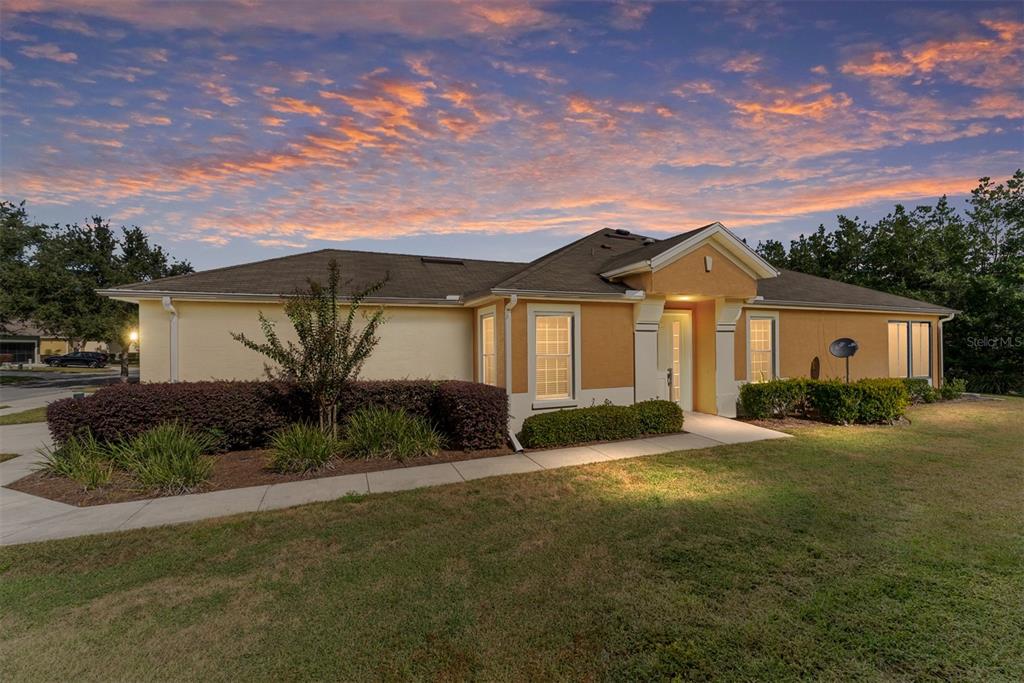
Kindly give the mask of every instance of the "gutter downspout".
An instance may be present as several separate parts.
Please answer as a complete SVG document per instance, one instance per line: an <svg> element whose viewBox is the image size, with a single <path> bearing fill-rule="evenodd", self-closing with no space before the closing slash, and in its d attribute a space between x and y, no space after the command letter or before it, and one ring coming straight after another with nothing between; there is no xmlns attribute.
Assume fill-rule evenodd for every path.
<svg viewBox="0 0 1024 683"><path fill-rule="evenodd" d="M161 300L164 310L171 314L169 332L169 352L170 350L169 379L172 382L178 382L178 313L173 305L171 297L167 296L163 296Z"/></svg>
<svg viewBox="0 0 1024 683"><path fill-rule="evenodd" d="M505 386L510 408L511 406L512 386L512 358L511 331L512 309L518 304L518 296L511 293L509 301L504 307L504 326L503 335L504 339L505 367ZM524 449L511 429L509 429L509 438L516 452L520 452Z"/></svg>
<svg viewBox="0 0 1024 683"><path fill-rule="evenodd" d="M938 319L938 335L939 337L938 352L939 368L938 366L939 382L939 386L944 385L944 338L943 323L951 321L955 316L955 312L946 317Z"/></svg>

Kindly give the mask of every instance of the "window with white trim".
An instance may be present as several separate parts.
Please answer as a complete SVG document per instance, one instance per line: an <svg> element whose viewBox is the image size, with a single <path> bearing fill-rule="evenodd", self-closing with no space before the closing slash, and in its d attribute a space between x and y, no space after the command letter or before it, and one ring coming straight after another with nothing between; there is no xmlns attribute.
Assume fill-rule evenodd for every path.
<svg viewBox="0 0 1024 683"><path fill-rule="evenodd" d="M931 323L914 321L888 321L888 343L889 377L931 378Z"/></svg>
<svg viewBox="0 0 1024 683"><path fill-rule="evenodd" d="M574 368L573 315L553 313L537 313L534 319L535 330L535 399L541 401L573 398L574 385L573 374Z"/></svg>
<svg viewBox="0 0 1024 683"><path fill-rule="evenodd" d="M764 317L751 317L748 322L749 380L754 383L768 381L777 377L776 358L776 322L774 318Z"/></svg>
<svg viewBox="0 0 1024 683"><path fill-rule="evenodd" d="M489 313L480 316L480 352L479 379L482 383L494 386L497 384L495 314Z"/></svg>

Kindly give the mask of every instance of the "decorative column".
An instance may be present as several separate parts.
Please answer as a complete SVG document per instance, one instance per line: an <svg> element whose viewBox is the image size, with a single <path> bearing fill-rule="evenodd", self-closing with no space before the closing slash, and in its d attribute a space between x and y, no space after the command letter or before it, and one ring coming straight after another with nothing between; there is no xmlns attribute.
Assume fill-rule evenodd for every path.
<svg viewBox="0 0 1024 683"><path fill-rule="evenodd" d="M634 401L638 402L656 398L665 398L665 378L658 368L658 333L665 302L664 298L651 297L634 304Z"/></svg>
<svg viewBox="0 0 1024 683"><path fill-rule="evenodd" d="M716 320L716 411L719 416L732 418L736 417L736 405L738 398L738 387L735 378L735 334L736 324L742 310L742 302L731 302L719 297L715 302Z"/></svg>

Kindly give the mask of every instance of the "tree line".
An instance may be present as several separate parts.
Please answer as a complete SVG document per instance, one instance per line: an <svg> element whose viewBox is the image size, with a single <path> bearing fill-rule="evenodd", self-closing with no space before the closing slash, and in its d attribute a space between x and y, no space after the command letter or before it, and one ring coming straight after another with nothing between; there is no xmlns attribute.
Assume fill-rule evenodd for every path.
<svg viewBox="0 0 1024 683"><path fill-rule="evenodd" d="M189 262L173 259L161 246L152 244L144 231L136 226L115 229L102 217L94 217L85 224L50 225L31 221L23 204L0 201L0 327L6 329L22 321L31 322L47 334L68 340L76 348L88 341L115 343L127 350L129 343L128 335L138 324L137 306L98 295L95 291L168 276L194 272Z"/></svg>
<svg viewBox="0 0 1024 683"><path fill-rule="evenodd" d="M875 223L839 215L835 229L827 230L823 224L814 232L791 241L788 249L777 239L758 243L757 252L773 265L942 305L960 311L944 328L946 376L966 379L969 390L999 393L1024 392L1024 172L1018 170L1004 183L997 183L985 176L971 193L962 212L953 208L944 196L933 206L924 205L909 209L901 205Z"/></svg>

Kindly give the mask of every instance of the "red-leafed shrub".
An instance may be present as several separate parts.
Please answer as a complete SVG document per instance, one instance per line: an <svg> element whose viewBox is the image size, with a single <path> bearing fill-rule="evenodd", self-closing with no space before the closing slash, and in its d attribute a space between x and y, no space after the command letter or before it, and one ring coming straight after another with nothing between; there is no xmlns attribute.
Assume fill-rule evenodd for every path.
<svg viewBox="0 0 1024 683"><path fill-rule="evenodd" d="M108 442L136 436L165 422L179 422L196 430L212 432L218 436L220 447L227 449L242 449L262 446L267 443L272 432L293 422L308 419L311 414L311 406L303 393L285 383L273 382L210 381L203 382L112 385L82 399L65 399L51 403L47 410L47 419L52 437L60 444L73 435L89 432L100 441Z"/></svg>
<svg viewBox="0 0 1024 683"><path fill-rule="evenodd" d="M47 419L53 439L59 444L76 434L90 433L102 443L133 437L164 422L178 422L191 428L216 433L222 448L229 450L263 447L269 444L273 432L292 423L313 420L315 411L309 398L298 388L283 382L212 381L208 382L154 383L110 386L82 399L67 399L51 403L47 411ZM338 419L343 426L347 417L361 407L374 406L392 410L403 409L409 414L426 418L441 431L449 447L459 449L493 448L505 444L508 418L507 398L503 389L468 382L421 380L353 381L346 389L339 404Z"/></svg>
<svg viewBox="0 0 1024 683"><path fill-rule="evenodd" d="M436 422L446 437L449 448L469 450L497 448L505 444L508 430L508 403L505 389L478 383L461 381L446 381L438 384L435 408Z"/></svg>

